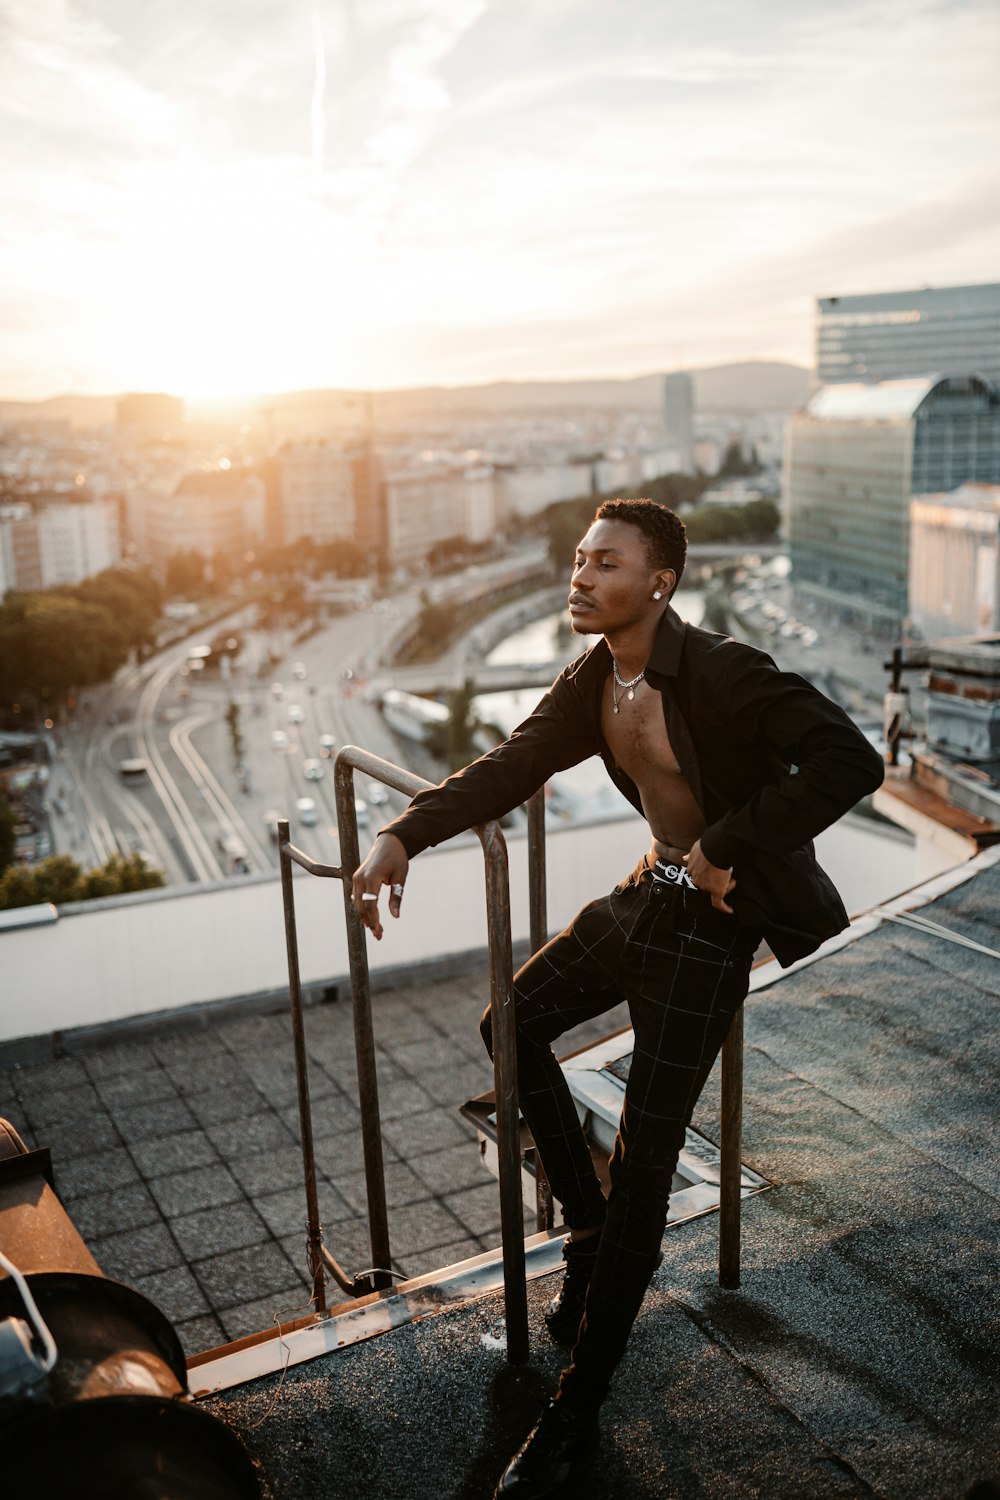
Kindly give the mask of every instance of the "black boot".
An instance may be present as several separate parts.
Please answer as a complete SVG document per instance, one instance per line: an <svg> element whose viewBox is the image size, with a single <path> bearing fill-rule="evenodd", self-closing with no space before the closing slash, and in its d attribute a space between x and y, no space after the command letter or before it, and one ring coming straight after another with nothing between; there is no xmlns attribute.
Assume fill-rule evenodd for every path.
<svg viewBox="0 0 1000 1500"><path fill-rule="evenodd" d="M565 1494L576 1485L596 1450L599 1435L596 1412L579 1412L556 1400L551 1400L538 1422L503 1474L494 1494L494 1500L540 1500Z"/></svg>
<svg viewBox="0 0 1000 1500"><path fill-rule="evenodd" d="M550 1334L557 1342L570 1346L575 1343L585 1305L587 1292L596 1261L600 1235L596 1234L577 1242L568 1239L564 1244L563 1255L566 1265L561 1288L543 1315Z"/></svg>

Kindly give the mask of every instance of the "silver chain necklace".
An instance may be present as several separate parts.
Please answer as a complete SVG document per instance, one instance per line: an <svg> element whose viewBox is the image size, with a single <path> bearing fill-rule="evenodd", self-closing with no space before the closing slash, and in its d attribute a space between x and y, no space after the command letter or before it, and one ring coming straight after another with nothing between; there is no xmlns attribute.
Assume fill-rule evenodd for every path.
<svg viewBox="0 0 1000 1500"><path fill-rule="evenodd" d="M613 660L613 673L614 683L612 689L613 701L613 712L617 715L620 711L620 704L625 696L630 701L634 700L634 689L645 677L645 668L630 681L624 681L618 672L617 663ZM615 693L615 684L623 690L621 694Z"/></svg>

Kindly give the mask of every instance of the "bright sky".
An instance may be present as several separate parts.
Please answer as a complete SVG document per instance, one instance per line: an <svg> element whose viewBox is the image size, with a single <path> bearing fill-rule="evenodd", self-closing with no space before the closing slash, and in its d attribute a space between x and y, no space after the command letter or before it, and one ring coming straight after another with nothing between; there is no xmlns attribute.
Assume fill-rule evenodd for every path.
<svg viewBox="0 0 1000 1500"><path fill-rule="evenodd" d="M1000 277L1000 6L990 0L414 0L0 0L0 133L6 145L0 260L0 396L34 398L65 391L167 390L190 395L340 385L381 387L512 378L625 375L746 358L785 358L811 365L814 296Z"/></svg>

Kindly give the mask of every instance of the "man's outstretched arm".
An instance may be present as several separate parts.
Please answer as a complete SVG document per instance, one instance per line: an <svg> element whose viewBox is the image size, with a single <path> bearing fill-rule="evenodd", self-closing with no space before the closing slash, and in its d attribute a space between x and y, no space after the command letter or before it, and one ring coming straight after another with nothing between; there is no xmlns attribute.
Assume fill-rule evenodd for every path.
<svg viewBox="0 0 1000 1500"><path fill-rule="evenodd" d="M498 819L523 802L555 772L580 762L597 749L577 694L565 682L570 670L566 668L529 717L501 744L437 786L418 793L407 810L382 831L353 877L352 898L355 909L377 940L383 934L377 899L382 886L390 887L389 914L399 918L402 890L412 856L482 822Z"/></svg>

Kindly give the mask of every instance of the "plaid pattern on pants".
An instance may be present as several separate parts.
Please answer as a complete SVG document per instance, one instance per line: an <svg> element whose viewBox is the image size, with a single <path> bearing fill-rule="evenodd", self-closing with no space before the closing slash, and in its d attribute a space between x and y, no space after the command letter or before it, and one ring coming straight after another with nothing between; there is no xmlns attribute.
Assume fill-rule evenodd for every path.
<svg viewBox="0 0 1000 1500"><path fill-rule="evenodd" d="M608 896L591 903L520 970L515 980L518 1082L521 1107L566 1220L573 1229L603 1225L579 1338L560 1383L560 1397L579 1407L596 1407L604 1398L655 1267L665 1225L672 1178L694 1108L735 1012L747 994L750 966L760 936L712 907L707 894L654 879L652 855ZM611 1008L624 999L628 1004L636 1040L611 1167L611 1192L606 1205L569 1089L550 1044L565 1031ZM488 1009L481 1024L488 1049L493 1039Z"/></svg>

